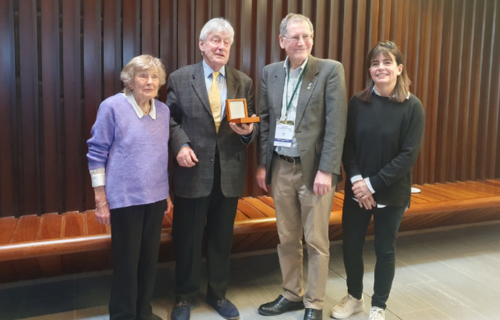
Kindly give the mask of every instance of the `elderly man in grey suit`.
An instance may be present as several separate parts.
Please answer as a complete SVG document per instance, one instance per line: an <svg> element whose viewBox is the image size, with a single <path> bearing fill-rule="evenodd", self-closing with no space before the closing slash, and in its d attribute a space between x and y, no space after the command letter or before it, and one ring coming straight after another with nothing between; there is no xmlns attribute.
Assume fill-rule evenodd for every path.
<svg viewBox="0 0 500 320"><path fill-rule="evenodd" d="M281 48L286 49L287 60L266 66L263 71L259 105L261 121L259 165L256 176L259 186L265 191L270 184L274 200L279 238L278 252L283 280L283 293L276 300L260 306L259 313L263 315L277 315L288 311L306 308L304 319L322 319L329 260L329 221L336 184L341 180L341 158L346 128L347 106L343 65L339 62L315 58L311 54L313 43L313 25L307 17L297 14L289 14L281 22L279 39ZM302 230L307 244L308 260L308 289L304 292L303 284L303 263Z"/></svg>
<svg viewBox="0 0 500 320"><path fill-rule="evenodd" d="M167 104L171 111L171 137L170 146L176 158L173 169L174 206L173 235L176 263L176 304L171 315L172 320L186 320L190 318L190 296L198 292L200 279L203 235L206 228L206 260L208 279L206 302L226 319L239 319L239 311L225 296L228 284L230 267L229 262L238 197L244 193L246 170L246 146L258 136L258 124L248 124L236 125L227 121L225 99L247 98L248 115L254 115L254 97L252 80L241 72L227 66L234 35L234 31L229 22L221 18L215 18L206 23L200 32L199 45L204 60L200 63L184 67L171 74L168 81L167 96Z"/></svg>

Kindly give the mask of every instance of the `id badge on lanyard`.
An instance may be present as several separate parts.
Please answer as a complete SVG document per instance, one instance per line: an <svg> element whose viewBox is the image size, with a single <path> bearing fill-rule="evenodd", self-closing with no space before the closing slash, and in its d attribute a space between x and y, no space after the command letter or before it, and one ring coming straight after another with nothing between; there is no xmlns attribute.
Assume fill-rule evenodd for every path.
<svg viewBox="0 0 500 320"><path fill-rule="evenodd" d="M294 130L294 122L292 121L286 121L278 120L276 126L276 130L274 142L274 146L279 147L291 147L292 145L292 141Z"/></svg>
<svg viewBox="0 0 500 320"><path fill-rule="evenodd" d="M276 125L276 129L274 141L274 147L292 147L292 141L295 128L294 121L287 121L288 113L294 97L302 81L305 71L307 67L307 63L296 85L293 93L291 97L289 102L287 103L286 112L287 115L284 120L278 120ZM288 72L287 83L287 91L288 89L289 73Z"/></svg>

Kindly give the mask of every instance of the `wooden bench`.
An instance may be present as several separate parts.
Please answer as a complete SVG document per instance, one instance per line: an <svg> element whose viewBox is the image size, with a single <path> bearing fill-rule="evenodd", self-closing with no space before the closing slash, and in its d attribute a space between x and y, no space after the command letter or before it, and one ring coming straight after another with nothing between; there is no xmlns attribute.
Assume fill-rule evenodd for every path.
<svg viewBox="0 0 500 320"><path fill-rule="evenodd" d="M107 269L111 268L110 248L111 244L110 228L99 224L95 220L93 211L84 212L50 213L41 216L29 215L18 218L10 217L0 218L0 283L26 279L60 275L70 273ZM410 209L405 214L400 231L404 231L496 220L500 220L500 179L477 182L462 182L415 186L421 189L421 193L413 195ZM244 197L239 200L234 230L233 253L275 248L279 241L277 234L273 198L265 196L255 197ZM341 222L342 208L344 193L338 192L335 196L330 219L330 240L341 240L342 233ZM160 261L172 261L173 253L171 233L172 215L164 219L161 239L162 247L160 254ZM369 234L373 231L370 225Z"/></svg>

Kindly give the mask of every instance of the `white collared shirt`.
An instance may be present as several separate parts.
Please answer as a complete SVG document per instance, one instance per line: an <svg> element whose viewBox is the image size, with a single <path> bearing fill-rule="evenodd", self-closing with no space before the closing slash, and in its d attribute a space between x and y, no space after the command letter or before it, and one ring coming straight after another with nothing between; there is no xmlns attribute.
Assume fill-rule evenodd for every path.
<svg viewBox="0 0 500 320"><path fill-rule="evenodd" d="M138 117L140 120L144 115L144 114L142 110L138 105L133 95L133 93L129 93L129 94L122 93L126 98L132 106ZM154 120L156 120L156 110L155 106L154 99L151 99L151 108L149 114L150 117Z"/></svg>
<svg viewBox="0 0 500 320"><path fill-rule="evenodd" d="M282 107L280 120L294 121L295 124L297 107L300 91L300 86L297 90L294 96L287 114L287 103L289 103L292 96L295 88L304 69L308 61L308 57L301 66L294 70L290 73L289 82L285 81L284 89L283 90ZM292 143L291 147L275 147L275 151L279 154L291 157L296 157L300 156L297 143L297 142L294 130L292 138ZM289 66L289 57L287 56L284 65L285 72L288 78Z"/></svg>

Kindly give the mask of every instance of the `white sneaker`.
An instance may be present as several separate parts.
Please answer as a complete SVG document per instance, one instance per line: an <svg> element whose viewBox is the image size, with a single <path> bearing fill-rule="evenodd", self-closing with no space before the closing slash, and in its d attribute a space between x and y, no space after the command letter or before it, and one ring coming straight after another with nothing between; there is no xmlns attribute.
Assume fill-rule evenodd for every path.
<svg viewBox="0 0 500 320"><path fill-rule="evenodd" d="M334 307L331 314L333 318L339 319L343 319L347 318L353 314L361 312L364 310L364 302L363 297L359 300L353 297L353 296L349 294L341 300L339 304Z"/></svg>
<svg viewBox="0 0 500 320"><path fill-rule="evenodd" d="M378 307L372 307L370 311L369 319L367 320L385 320L385 310Z"/></svg>

